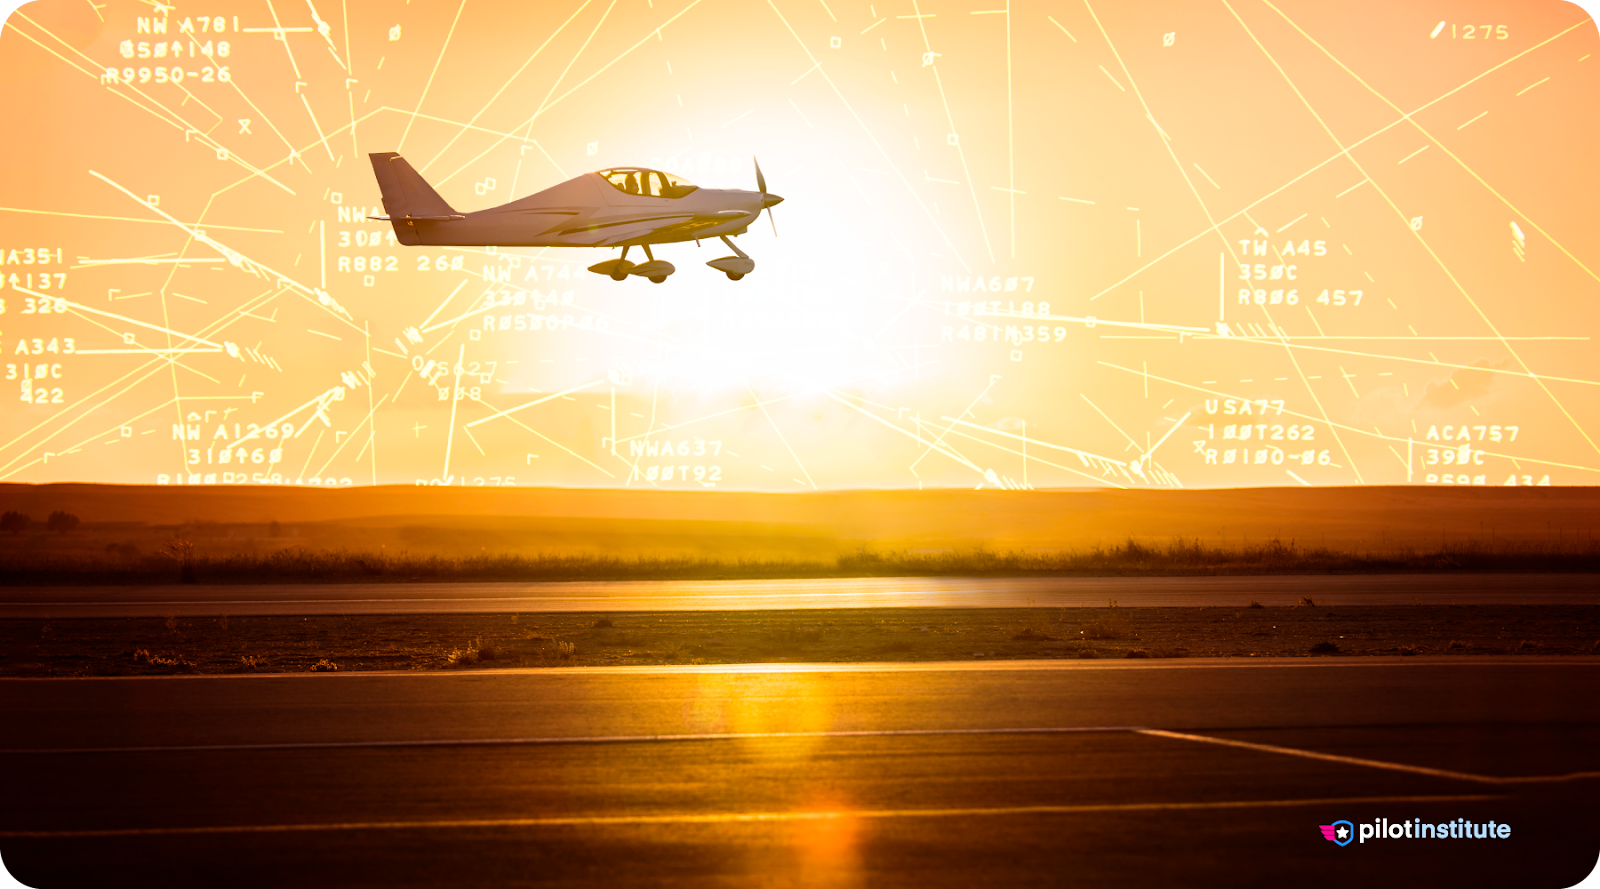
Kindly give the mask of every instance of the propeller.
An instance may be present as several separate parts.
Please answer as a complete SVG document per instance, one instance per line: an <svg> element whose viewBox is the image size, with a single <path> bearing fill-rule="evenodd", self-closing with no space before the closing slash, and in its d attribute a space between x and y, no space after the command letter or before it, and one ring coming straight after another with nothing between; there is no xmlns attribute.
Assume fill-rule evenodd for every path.
<svg viewBox="0 0 1600 889"><path fill-rule="evenodd" d="M762 208L766 210L775 236L777 235L775 221L771 208L785 199L780 196L768 193L765 180L758 161L753 156L758 187L761 194Z"/></svg>

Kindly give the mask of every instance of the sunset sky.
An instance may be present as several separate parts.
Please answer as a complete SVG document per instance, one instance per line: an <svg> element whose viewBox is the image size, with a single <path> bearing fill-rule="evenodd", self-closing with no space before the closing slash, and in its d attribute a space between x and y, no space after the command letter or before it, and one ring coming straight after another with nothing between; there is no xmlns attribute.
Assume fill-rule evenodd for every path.
<svg viewBox="0 0 1600 889"><path fill-rule="evenodd" d="M0 104L8 128L0 190L0 336L8 396L0 404L0 480L191 484L441 484L789 491L848 488L1468 484L1588 485L1600 481L1600 276L1599 63L1595 22L1569 2L1049 2L618 0L532 4L495 0L301 0L219 5L37 0L11 16L0 39ZM656 247L679 271L662 285L586 273L614 249L407 247L394 244L366 154L397 150L459 211L482 210L610 166L658 167L702 186L755 189L754 157L784 203L737 240L757 270L736 283L703 264L727 253L720 243Z"/></svg>

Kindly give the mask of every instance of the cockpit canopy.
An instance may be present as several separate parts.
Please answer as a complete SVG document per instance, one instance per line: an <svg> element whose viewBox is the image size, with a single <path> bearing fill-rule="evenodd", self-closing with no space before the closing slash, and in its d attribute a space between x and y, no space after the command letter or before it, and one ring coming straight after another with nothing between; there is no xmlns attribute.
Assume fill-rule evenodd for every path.
<svg viewBox="0 0 1600 889"><path fill-rule="evenodd" d="M626 194L674 199L684 197L699 188L678 177L661 171L639 168L620 168L610 170L596 171L616 188Z"/></svg>

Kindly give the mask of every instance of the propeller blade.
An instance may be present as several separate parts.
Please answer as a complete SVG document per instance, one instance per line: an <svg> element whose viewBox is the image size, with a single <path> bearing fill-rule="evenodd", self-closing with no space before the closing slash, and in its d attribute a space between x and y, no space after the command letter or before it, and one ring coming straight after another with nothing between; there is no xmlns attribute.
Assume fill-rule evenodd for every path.
<svg viewBox="0 0 1600 889"><path fill-rule="evenodd" d="M766 184L763 175L759 166L759 162L753 156L753 161L755 161L755 166L758 188L763 195L766 193Z"/></svg>
<svg viewBox="0 0 1600 889"><path fill-rule="evenodd" d="M775 237L777 236L775 222L775 218L773 215L771 207L767 207L767 214L769 217Z"/></svg>

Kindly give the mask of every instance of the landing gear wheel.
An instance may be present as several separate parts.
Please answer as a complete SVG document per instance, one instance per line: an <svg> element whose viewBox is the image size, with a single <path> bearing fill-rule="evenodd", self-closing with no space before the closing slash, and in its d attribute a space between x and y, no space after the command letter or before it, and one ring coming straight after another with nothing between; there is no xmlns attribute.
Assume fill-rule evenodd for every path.
<svg viewBox="0 0 1600 889"><path fill-rule="evenodd" d="M662 275L660 276L653 276L648 279L653 283L657 283L658 284L663 283L667 280L667 276Z"/></svg>
<svg viewBox="0 0 1600 889"><path fill-rule="evenodd" d="M621 281L625 280L629 276L625 273L614 273L609 276L615 281Z"/></svg>
<svg viewBox="0 0 1600 889"><path fill-rule="evenodd" d="M729 272L731 273L726 273L728 278L733 281L737 281L743 278L745 276L741 273L733 273Z"/></svg>

